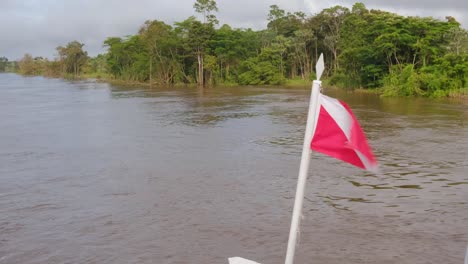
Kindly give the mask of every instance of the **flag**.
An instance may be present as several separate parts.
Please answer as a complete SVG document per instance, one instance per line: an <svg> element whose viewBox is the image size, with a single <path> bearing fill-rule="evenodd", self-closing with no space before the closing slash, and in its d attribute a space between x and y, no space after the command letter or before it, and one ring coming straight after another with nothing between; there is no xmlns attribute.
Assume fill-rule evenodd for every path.
<svg viewBox="0 0 468 264"><path fill-rule="evenodd" d="M349 163L363 169L373 171L377 170L377 162L368 143L364 133L357 120L348 105L341 101L319 93L319 102L320 108L318 116L316 119L315 131L311 143L311 149Z"/></svg>

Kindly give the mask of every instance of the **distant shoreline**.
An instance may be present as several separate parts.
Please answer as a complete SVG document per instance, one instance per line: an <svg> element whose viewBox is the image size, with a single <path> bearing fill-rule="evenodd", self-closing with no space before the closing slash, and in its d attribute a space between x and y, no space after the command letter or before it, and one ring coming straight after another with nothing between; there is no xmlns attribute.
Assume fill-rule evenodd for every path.
<svg viewBox="0 0 468 264"><path fill-rule="evenodd" d="M135 86L148 88L155 87L189 87L198 88L197 84L191 83L177 83L170 85L156 84L158 83L151 84L147 82L134 81L117 79L93 74L84 74L76 78L71 78L55 76L37 75L23 75L19 73L11 72L3 72L6 73L11 73L27 77L28 76L41 76L47 78L55 78L65 80L94 80L101 83L106 83L114 85ZM468 88L464 88L456 90L449 91L446 97L416 96L383 96L383 88L370 89L360 88L346 90L358 94L374 94L388 98L416 98L420 97L433 99L446 98L461 100L465 103L468 103ZM311 85L312 81L296 79L295 80L287 79L284 84L276 85L271 85L267 84L263 85L244 85L232 83L223 83L205 86L205 88L228 87L244 86L259 87L271 87L294 88L307 88ZM343 90L343 88L328 84L326 79L324 82L324 86L328 88L339 89Z"/></svg>

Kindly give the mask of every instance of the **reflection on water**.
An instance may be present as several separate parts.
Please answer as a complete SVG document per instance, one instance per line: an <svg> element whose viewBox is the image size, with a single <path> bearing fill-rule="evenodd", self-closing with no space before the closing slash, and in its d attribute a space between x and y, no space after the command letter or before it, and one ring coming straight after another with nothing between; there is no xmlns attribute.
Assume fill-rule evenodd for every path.
<svg viewBox="0 0 468 264"><path fill-rule="evenodd" d="M25 78L10 74L0 74L0 263L226 263L226 258L238 255L264 263L282 263L285 253L307 110L309 88L239 87L199 89L187 87L150 89L146 88L117 86L91 81L66 81L37 77ZM390 98L325 89L326 94L345 100L356 113L380 162L380 173L364 172L323 155L314 153L307 187L300 245L297 252L297 263L461 263L468 240L468 156L467 106L460 101Z"/></svg>

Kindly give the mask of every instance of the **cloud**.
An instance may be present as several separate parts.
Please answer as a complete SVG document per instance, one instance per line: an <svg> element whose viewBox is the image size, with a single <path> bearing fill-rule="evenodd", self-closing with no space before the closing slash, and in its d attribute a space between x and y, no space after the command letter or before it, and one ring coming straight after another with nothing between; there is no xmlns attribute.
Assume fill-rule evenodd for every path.
<svg viewBox="0 0 468 264"><path fill-rule="evenodd" d="M430 16L439 19L445 19L446 16L453 16L466 28L468 25L468 2L464 0L447 0L443 1L429 0L394 0L390 1L386 0L363 0L359 1L345 0L333 0L329 1L313 0L304 0L305 5L310 13L315 14L319 12L323 9L331 6L340 5L351 8L355 2L361 2L365 4L368 9L379 9L397 13L402 15L415 16Z"/></svg>
<svg viewBox="0 0 468 264"><path fill-rule="evenodd" d="M156 19L164 21L169 24L183 20L192 15L196 15L193 8L194 0L136 0L132 1L120 0L0 0L0 34L3 38L0 42L0 56L6 56L10 59L19 59L27 52L35 56L44 56L52 59L56 53L55 48L60 45L66 45L69 41L77 40L85 44L85 48L91 56L104 52L103 41L108 37L135 34L140 26L148 19ZM225 23L236 27L261 29L266 27L266 20L270 5L276 4L287 11L302 11L308 14L318 13L323 9L337 4L351 7L355 1L345 0L340 1L296 0L217 0L219 11L217 15L221 25ZM453 16L465 26L468 26L468 4L461 0L447 0L443 1L425 0L392 0L368 0L362 1L368 8L381 9L406 15L431 16L442 19L446 16Z"/></svg>

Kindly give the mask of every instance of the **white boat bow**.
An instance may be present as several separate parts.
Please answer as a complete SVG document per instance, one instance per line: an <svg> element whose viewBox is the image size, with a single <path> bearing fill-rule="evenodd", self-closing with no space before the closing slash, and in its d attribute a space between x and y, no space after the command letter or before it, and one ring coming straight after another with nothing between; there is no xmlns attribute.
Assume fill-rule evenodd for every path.
<svg viewBox="0 0 468 264"><path fill-rule="evenodd" d="M227 259L229 260L229 264L260 264L260 263L253 261L249 260L239 257L234 257Z"/></svg>

